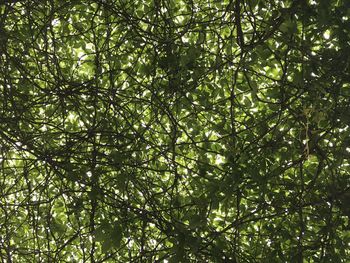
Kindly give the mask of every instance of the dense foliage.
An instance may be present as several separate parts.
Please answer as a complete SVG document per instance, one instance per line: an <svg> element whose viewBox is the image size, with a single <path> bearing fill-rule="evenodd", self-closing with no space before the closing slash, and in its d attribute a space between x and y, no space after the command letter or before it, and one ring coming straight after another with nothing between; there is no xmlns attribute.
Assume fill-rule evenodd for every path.
<svg viewBox="0 0 350 263"><path fill-rule="evenodd" d="M0 254L2 262L350 262L350 128L350 2L346 0L152 0L69 0L25 1L17 0L0 3L0 139Z"/></svg>

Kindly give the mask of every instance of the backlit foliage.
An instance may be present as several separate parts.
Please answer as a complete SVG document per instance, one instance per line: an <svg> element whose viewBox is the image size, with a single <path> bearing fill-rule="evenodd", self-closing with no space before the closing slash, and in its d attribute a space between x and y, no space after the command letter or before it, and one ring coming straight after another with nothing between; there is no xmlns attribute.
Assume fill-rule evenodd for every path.
<svg viewBox="0 0 350 263"><path fill-rule="evenodd" d="M144 0L30 1L18 0L0 4L0 119L0 254L2 262L337 262L350 262L350 181L349 177L350 139L350 6L347 0L222 0Z"/></svg>

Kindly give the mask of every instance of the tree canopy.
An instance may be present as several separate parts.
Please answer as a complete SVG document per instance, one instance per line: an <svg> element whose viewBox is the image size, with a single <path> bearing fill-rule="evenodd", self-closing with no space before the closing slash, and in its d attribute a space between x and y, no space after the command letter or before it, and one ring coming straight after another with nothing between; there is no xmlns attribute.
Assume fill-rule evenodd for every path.
<svg viewBox="0 0 350 263"><path fill-rule="evenodd" d="M0 5L0 173L0 256L2 262L325 262L350 262L350 254L350 2L346 0L204 0L60 0L29 1L3 1Z"/></svg>

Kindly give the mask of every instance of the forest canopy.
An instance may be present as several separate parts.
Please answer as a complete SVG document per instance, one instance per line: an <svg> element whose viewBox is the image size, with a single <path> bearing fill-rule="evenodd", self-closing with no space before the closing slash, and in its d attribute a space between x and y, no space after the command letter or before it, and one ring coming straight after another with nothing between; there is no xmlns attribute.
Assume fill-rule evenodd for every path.
<svg viewBox="0 0 350 263"><path fill-rule="evenodd" d="M23 1L2 1L0 8L0 254L2 262L250 262L350 262L350 0L66 0Z"/></svg>

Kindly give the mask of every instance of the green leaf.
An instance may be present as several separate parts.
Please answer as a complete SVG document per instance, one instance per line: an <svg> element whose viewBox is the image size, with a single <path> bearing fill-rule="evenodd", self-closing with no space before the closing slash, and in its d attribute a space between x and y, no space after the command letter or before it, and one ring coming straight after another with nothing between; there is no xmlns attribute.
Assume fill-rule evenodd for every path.
<svg viewBox="0 0 350 263"><path fill-rule="evenodd" d="M97 227L94 233L95 239L95 240L102 243L102 249L103 253L107 253L108 252L112 249L117 249L120 247L123 236L122 229L122 227L119 222L111 223L107 220L103 220L98 228Z"/></svg>
<svg viewBox="0 0 350 263"><path fill-rule="evenodd" d="M123 235L122 232L122 227L119 223L115 223L112 231L111 232L111 237L112 243L114 248L118 248L120 247Z"/></svg>

